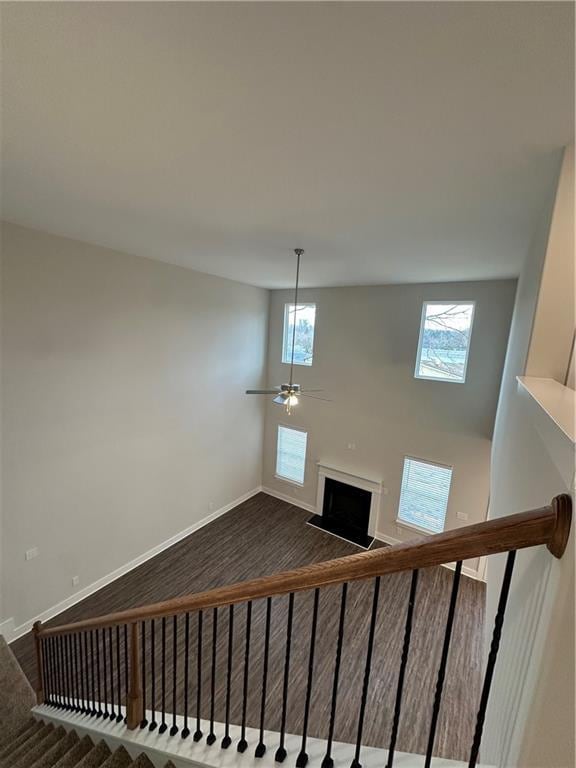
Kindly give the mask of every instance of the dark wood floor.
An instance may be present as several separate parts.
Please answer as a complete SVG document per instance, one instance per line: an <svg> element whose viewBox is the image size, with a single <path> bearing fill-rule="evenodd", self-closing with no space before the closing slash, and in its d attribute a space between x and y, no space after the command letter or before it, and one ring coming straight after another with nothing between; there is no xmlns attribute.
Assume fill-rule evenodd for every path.
<svg viewBox="0 0 576 768"><path fill-rule="evenodd" d="M356 552L357 548L306 524L309 513L264 494L260 494L57 617L51 624L66 622L154 602ZM481 686L484 585L463 576L434 753L452 759L468 758ZM421 570L416 600L412 642L404 690L403 711L397 745L398 750L424 754L453 573L440 567ZM382 577L363 743L374 746L388 747L402 646L410 573ZM340 741L355 742L374 581L349 584L335 738ZM341 587L322 589L309 732L311 736L326 737L328 729ZM287 719L287 732L301 733L305 690L313 593L299 593L295 598ZM280 730L288 597L273 599L266 729ZM253 603L247 719L248 726L259 726L265 609L265 600ZM231 708L231 723L241 723L246 606L237 606L234 613L234 641ZM225 710L228 608L218 613L216 720L223 721ZM209 718L212 611L204 615L201 717ZM11 645L29 679L34 683L35 670L32 641L29 634ZM195 715L197 615L190 616L191 634L190 712ZM168 666L166 708L172 712L172 622L167 620ZM160 666L160 622L156 622L156 708L161 705ZM183 663L177 670L177 711L183 713ZM184 616L179 618L177 627L178 649L183 649ZM148 669L148 708L151 703ZM149 644L150 624L146 629Z"/></svg>

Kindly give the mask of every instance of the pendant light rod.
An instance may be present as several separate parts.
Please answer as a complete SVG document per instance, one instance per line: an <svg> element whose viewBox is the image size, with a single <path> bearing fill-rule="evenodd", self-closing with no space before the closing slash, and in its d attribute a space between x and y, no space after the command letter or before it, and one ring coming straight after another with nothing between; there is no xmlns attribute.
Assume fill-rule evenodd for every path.
<svg viewBox="0 0 576 768"><path fill-rule="evenodd" d="M293 374L294 358L295 346L296 324L298 296L299 282L300 260L305 251L301 248L297 248L293 250L297 257L296 279L294 299L294 310L293 323L292 344L291 356L290 379L290 387L292 387L293 381Z"/></svg>

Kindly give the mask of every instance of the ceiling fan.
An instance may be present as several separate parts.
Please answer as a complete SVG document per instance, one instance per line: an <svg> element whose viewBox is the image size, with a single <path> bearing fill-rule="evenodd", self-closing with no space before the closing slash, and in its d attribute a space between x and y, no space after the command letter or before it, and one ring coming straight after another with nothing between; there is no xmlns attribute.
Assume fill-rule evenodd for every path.
<svg viewBox="0 0 576 768"><path fill-rule="evenodd" d="M246 394L269 395L276 395L273 400L274 403L284 406L289 415L293 407L299 404L299 397L307 397L311 399L327 400L308 393L319 392L323 390L317 389L309 389L303 390L298 383L293 382L293 375L296 329L296 323L298 308L298 294L299 284L300 262L301 257L304 253L304 249L297 248L293 250L297 259L295 292L294 297L294 312L292 334L292 341L289 382L269 389L252 389L246 390Z"/></svg>

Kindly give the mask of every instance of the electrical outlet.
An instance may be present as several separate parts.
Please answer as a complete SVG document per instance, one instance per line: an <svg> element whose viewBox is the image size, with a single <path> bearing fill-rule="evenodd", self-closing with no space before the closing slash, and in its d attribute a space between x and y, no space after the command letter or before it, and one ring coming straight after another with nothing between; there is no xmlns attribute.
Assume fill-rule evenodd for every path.
<svg viewBox="0 0 576 768"><path fill-rule="evenodd" d="M457 519L461 521L468 521L468 515L466 512L458 511L457 514Z"/></svg>
<svg viewBox="0 0 576 768"><path fill-rule="evenodd" d="M37 557L39 553L39 551L37 547L33 547L25 552L25 561L29 561Z"/></svg>
<svg viewBox="0 0 576 768"><path fill-rule="evenodd" d="M356 443L354 442L348 442L346 447L347 447L348 450L356 450Z"/></svg>
<svg viewBox="0 0 576 768"><path fill-rule="evenodd" d="M72 577L72 586L75 587L79 586L80 582L80 577L77 575Z"/></svg>
<svg viewBox="0 0 576 768"><path fill-rule="evenodd" d="M208 505L208 507L209 511L213 511L215 506L214 502L212 501L210 501Z"/></svg>

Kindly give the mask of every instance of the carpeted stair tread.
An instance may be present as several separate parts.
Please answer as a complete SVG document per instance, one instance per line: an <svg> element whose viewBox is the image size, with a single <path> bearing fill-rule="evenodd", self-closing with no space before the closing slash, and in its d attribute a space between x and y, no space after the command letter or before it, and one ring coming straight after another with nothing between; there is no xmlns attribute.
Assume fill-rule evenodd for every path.
<svg viewBox="0 0 576 768"><path fill-rule="evenodd" d="M75 731L70 731L62 736L54 745L54 746L38 758L35 762L30 765L30 768L53 768L54 765L79 742L79 738Z"/></svg>
<svg viewBox="0 0 576 768"><path fill-rule="evenodd" d="M6 744L0 754L0 762L17 749L38 730L42 727L42 723L36 720L32 719L27 727L21 731L19 735L13 739L10 743Z"/></svg>
<svg viewBox="0 0 576 768"><path fill-rule="evenodd" d="M75 768L86 755L94 748L94 744L92 740L89 736L86 736L76 743L74 747L61 758L58 761L52 768Z"/></svg>
<svg viewBox="0 0 576 768"><path fill-rule="evenodd" d="M101 768L128 768L134 764L131 757L125 748L121 746L103 763Z"/></svg>
<svg viewBox="0 0 576 768"><path fill-rule="evenodd" d="M14 762L11 768L28 768L41 757L48 752L60 741L66 737L66 730L61 726L55 728L41 741Z"/></svg>
<svg viewBox="0 0 576 768"><path fill-rule="evenodd" d="M0 691L9 691L11 695L0 697L0 721L2 725L0 732L0 749L11 742L23 728L30 718L30 710L36 703L36 696L16 659L2 635L0 635Z"/></svg>
<svg viewBox="0 0 576 768"><path fill-rule="evenodd" d="M111 755L111 751L103 740L102 740L85 755L77 764L74 768L99 768L107 759Z"/></svg>
<svg viewBox="0 0 576 768"><path fill-rule="evenodd" d="M142 752L132 764L132 768L154 768L153 764L147 756L147 755ZM175 768L171 762L164 767L167 768Z"/></svg>
<svg viewBox="0 0 576 768"><path fill-rule="evenodd" d="M33 749L51 734L54 730L54 726L51 724L47 724L42 723L42 727L35 732L35 733L19 747L15 750L6 758L2 762L1 767L12 768L19 759Z"/></svg>

